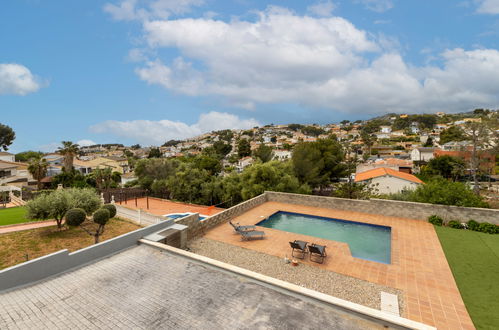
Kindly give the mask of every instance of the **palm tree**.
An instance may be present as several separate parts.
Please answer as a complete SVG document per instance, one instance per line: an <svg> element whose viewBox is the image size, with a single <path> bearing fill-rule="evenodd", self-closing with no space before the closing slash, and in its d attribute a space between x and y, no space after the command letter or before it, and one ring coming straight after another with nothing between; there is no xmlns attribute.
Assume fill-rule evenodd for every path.
<svg viewBox="0 0 499 330"><path fill-rule="evenodd" d="M29 172L33 177L33 178L37 180L37 185L39 191L41 188L41 179L42 179L46 176L47 172L48 164L45 158L37 157L36 158L32 158L29 162L28 170Z"/></svg>
<svg viewBox="0 0 499 330"><path fill-rule="evenodd" d="M58 152L64 156L64 171L69 172L73 169L73 160L79 150L79 145L74 143L70 141L62 141L62 147L58 148Z"/></svg>

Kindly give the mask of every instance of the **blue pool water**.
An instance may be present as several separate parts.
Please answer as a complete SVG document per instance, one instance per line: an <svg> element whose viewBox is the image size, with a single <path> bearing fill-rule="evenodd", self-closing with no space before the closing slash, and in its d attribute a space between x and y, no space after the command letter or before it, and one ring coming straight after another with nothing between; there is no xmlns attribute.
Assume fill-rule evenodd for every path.
<svg viewBox="0 0 499 330"><path fill-rule="evenodd" d="M179 213L177 214L173 214L166 216L171 219L176 219L184 217L190 215L190 213ZM199 215L199 219L200 221L205 219L207 217Z"/></svg>
<svg viewBox="0 0 499 330"><path fill-rule="evenodd" d="M336 241L343 242L348 244L353 257L374 261L387 264L391 264L391 228L389 227L323 217L295 213L279 211L257 224L259 226L300 234Z"/></svg>

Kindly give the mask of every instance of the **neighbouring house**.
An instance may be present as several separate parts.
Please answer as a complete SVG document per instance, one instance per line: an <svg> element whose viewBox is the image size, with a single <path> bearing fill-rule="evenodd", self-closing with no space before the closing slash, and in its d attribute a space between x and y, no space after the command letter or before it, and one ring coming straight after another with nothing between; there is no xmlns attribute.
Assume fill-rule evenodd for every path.
<svg viewBox="0 0 499 330"><path fill-rule="evenodd" d="M417 147L411 150L411 160L414 161L428 161L434 158L434 152L435 148L427 147Z"/></svg>
<svg viewBox="0 0 499 330"><path fill-rule="evenodd" d="M277 160L283 161L284 160L290 159L292 154L291 151L287 150L274 150L273 153L273 158Z"/></svg>
<svg viewBox="0 0 499 330"><path fill-rule="evenodd" d="M390 134L391 137L400 137L405 136L405 132L402 130L398 130L396 131L392 131Z"/></svg>
<svg viewBox="0 0 499 330"><path fill-rule="evenodd" d="M238 172L242 172L244 169L245 168L251 165L254 161L252 157L250 156L246 156L248 157L244 157L239 160L236 166L236 168Z"/></svg>
<svg viewBox="0 0 499 330"><path fill-rule="evenodd" d="M424 184L421 180L414 175L394 170L390 168L382 167L355 174L355 182L368 183L370 187L377 189L377 192L383 194L391 194L398 193L404 190L415 190L419 185Z"/></svg>
<svg viewBox="0 0 499 330"><path fill-rule="evenodd" d="M13 186L19 187L32 186L36 185L36 181L29 172L27 163L15 162L6 161L0 160L0 184L7 184Z"/></svg>
<svg viewBox="0 0 499 330"><path fill-rule="evenodd" d="M375 134L378 140L379 139L389 139L391 135L389 134L391 133L385 132L379 132L375 133Z"/></svg>
<svg viewBox="0 0 499 330"><path fill-rule="evenodd" d="M47 162L49 166L53 165L54 166L63 166L64 164L64 156L60 154L54 153L52 153L50 154L45 155L41 158L44 158Z"/></svg>
<svg viewBox="0 0 499 330"><path fill-rule="evenodd" d="M357 165L356 169L356 173L361 173L370 170L383 167L410 174L412 174L413 164L412 160L407 160L396 158L388 158L384 159L376 159L376 160L363 163Z"/></svg>
<svg viewBox="0 0 499 330"><path fill-rule="evenodd" d="M137 180L137 177L134 172L130 172L123 174L121 177L121 185L123 186L128 183L132 181Z"/></svg>
<svg viewBox="0 0 499 330"><path fill-rule="evenodd" d="M383 133L391 133L392 131L392 130L391 126L380 126L380 131Z"/></svg>
<svg viewBox="0 0 499 330"><path fill-rule="evenodd" d="M128 169L128 160L120 158L112 159L115 157L98 157L91 160L86 161L74 158L73 165L75 169L85 175L90 173L98 168L104 169L107 168L111 168L113 172L117 172L124 175Z"/></svg>
<svg viewBox="0 0 499 330"><path fill-rule="evenodd" d="M15 155L8 152L0 152L0 160L10 162L15 162Z"/></svg>
<svg viewBox="0 0 499 330"><path fill-rule="evenodd" d="M446 143L441 146L441 149L445 151L471 151L472 149L472 143L469 141L451 141L447 143Z"/></svg>

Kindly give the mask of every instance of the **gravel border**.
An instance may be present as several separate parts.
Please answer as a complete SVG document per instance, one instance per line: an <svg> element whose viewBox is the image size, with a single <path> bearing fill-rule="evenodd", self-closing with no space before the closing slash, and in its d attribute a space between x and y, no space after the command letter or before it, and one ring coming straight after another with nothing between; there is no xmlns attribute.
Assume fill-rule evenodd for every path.
<svg viewBox="0 0 499 330"><path fill-rule="evenodd" d="M286 264L282 258L277 257L221 242L202 237L188 242L188 246L191 252L230 264L304 287L362 305L380 310L381 300L381 291L397 295L400 309L400 315L404 314L405 306L402 291L397 289L373 283L305 264L301 264L297 267Z"/></svg>

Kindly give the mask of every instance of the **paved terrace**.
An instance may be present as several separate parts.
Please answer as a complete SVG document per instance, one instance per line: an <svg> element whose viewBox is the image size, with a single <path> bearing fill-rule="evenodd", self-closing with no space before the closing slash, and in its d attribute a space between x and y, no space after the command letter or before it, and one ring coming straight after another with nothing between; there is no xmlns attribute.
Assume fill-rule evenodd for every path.
<svg viewBox="0 0 499 330"><path fill-rule="evenodd" d="M352 257L347 244L263 227L258 229L266 232L266 240L242 241L227 222L206 232L205 237L227 243L284 258L286 256L290 257L291 251L288 242L297 239L326 245L328 256L322 265L305 260L304 262L339 273L399 289L405 293L406 313L402 316L412 320L435 326L440 329L475 329L466 309L437 236L432 225L426 222L402 218L382 216L356 212L312 207L274 202L266 202L233 219L243 225L254 225L277 211L285 211L364 222L392 227L392 264L388 265Z"/></svg>
<svg viewBox="0 0 499 330"><path fill-rule="evenodd" d="M134 198L125 202L117 203L119 205L125 206L131 208L142 209L152 214L159 215L161 216L166 214L175 213L183 213L187 212L198 213L211 216L219 213L225 209L221 208L218 208L210 206L191 204L171 201L157 198L149 197L147 203L147 198L138 198L136 203Z"/></svg>
<svg viewBox="0 0 499 330"><path fill-rule="evenodd" d="M147 246L141 245L87 266L24 288L0 294L0 329L131 329L278 329L380 329L382 326L340 311L332 307L314 302L303 297L294 297L236 275L227 273L203 264Z"/></svg>

